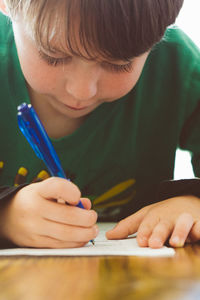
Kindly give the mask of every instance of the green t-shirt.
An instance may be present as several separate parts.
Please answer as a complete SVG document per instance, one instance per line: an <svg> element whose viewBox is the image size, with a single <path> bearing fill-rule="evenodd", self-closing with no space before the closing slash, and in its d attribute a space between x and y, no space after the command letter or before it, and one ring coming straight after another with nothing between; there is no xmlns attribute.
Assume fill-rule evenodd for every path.
<svg viewBox="0 0 200 300"><path fill-rule="evenodd" d="M112 103L103 104L88 116L85 122L73 133L63 138L57 139L51 139L61 161L66 174L80 189L83 196L91 199L95 210L99 213L99 220L117 220L132 213L142 207L156 201L156 193L158 184L162 181L173 177L175 153L178 146L191 151L193 158L192 162L196 176L200 176L200 51L182 31L175 27L171 27L166 32L164 39L154 47L147 60L140 78L135 87L124 97ZM17 122L17 106L23 102L31 103L18 59L11 25L7 18L0 14L0 99L1 103L0 116L0 159L4 164L0 176L0 185L13 185L19 183L19 177L18 170L23 166L27 171L27 176L21 176L22 181L33 182L41 170L47 170L43 162L38 159L30 146L20 131Z"/></svg>

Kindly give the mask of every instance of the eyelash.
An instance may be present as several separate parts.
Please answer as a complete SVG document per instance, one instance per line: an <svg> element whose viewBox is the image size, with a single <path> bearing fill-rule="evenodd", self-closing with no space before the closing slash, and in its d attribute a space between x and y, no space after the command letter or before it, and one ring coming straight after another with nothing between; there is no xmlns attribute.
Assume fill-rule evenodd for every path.
<svg viewBox="0 0 200 300"><path fill-rule="evenodd" d="M107 63L102 63L102 67L112 72L119 73L127 72L131 72L132 70L132 62L130 62L128 63L123 65L119 65Z"/></svg>
<svg viewBox="0 0 200 300"><path fill-rule="evenodd" d="M71 59L71 57L60 58L56 58L45 55L45 56L41 53L39 53L40 57L49 65L54 67L58 67L56 66L64 64L70 61Z"/></svg>
<svg viewBox="0 0 200 300"><path fill-rule="evenodd" d="M132 62L130 62L126 64L122 65L118 65L105 62L102 62L101 65L103 68L109 71L117 73L130 72L132 71ZM41 53L39 53L40 57L49 65L55 67L56 67L59 65L65 64L69 62L70 62L71 58L70 56L65 58L58 58L52 57L45 55L45 56Z"/></svg>

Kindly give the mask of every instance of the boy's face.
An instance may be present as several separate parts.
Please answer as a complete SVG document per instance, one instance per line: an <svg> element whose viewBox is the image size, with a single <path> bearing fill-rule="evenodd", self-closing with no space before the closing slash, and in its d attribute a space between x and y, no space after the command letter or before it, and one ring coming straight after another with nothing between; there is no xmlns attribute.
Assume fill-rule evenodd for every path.
<svg viewBox="0 0 200 300"><path fill-rule="evenodd" d="M17 48L22 70L34 100L40 102L45 100L45 107L50 106L54 113L63 115L70 119L80 118L91 112L101 104L105 102L113 102L125 95L135 86L139 78L148 55L148 52L132 60L131 64L123 61L114 61L98 60L94 61L88 60L75 56L68 55L64 57L58 53L53 56L48 53L40 53L31 38L29 38L24 29L23 23L17 23L13 22L13 26Z"/></svg>

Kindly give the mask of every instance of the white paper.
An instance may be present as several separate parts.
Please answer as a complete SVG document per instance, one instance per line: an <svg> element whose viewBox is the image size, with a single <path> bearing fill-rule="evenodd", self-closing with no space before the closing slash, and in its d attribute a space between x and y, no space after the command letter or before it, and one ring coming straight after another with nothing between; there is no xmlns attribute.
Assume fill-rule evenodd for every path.
<svg viewBox="0 0 200 300"><path fill-rule="evenodd" d="M107 240L105 236L105 232L110 229L114 227L115 223L98 223L98 225L100 232L98 236L95 240L95 245L92 245L92 243L89 243L83 247L79 248L61 249L46 249L24 248L18 248L6 249L0 250L0 256L30 255L33 256L104 256L108 255L115 256L140 256L163 257L169 257L174 255L176 251L172 248L166 247L165 246L159 249L143 248L138 246L136 239L134 235L126 239L120 240Z"/></svg>

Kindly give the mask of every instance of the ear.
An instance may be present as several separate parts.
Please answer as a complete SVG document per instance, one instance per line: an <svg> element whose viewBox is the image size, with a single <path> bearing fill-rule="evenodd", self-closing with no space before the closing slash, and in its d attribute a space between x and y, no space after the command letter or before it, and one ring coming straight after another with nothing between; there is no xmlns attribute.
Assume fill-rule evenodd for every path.
<svg viewBox="0 0 200 300"><path fill-rule="evenodd" d="M8 15L7 7L6 6L4 2L4 0L0 0L0 10L3 14Z"/></svg>

